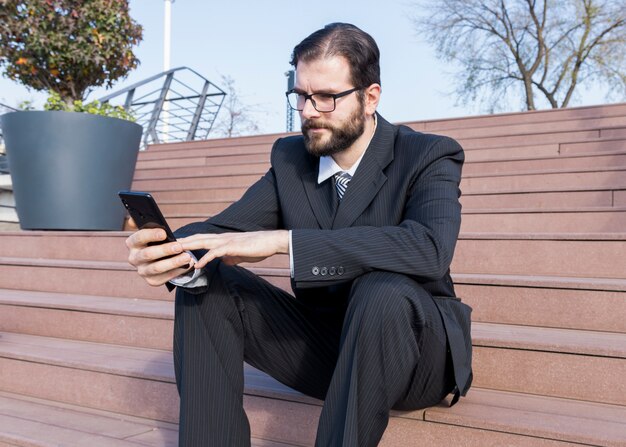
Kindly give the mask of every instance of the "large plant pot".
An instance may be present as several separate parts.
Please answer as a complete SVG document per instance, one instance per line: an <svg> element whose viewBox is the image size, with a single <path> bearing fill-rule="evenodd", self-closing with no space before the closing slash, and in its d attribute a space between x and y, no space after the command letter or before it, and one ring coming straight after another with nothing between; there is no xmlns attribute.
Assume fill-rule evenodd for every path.
<svg viewBox="0 0 626 447"><path fill-rule="evenodd" d="M6 114L0 117L7 153L18 215L22 229L87 230L122 230L125 211L117 195L118 190L130 189L135 168L142 130L141 126L125 120L81 113L63 112L21 111Z"/></svg>

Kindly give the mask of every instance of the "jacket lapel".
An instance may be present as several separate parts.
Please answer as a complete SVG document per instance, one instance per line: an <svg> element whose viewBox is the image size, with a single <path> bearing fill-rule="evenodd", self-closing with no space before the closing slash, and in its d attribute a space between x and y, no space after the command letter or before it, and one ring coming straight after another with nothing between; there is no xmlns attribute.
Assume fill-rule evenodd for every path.
<svg viewBox="0 0 626 447"><path fill-rule="evenodd" d="M395 138L395 128L378 114L377 118L378 122L375 134L353 178L350 182L343 198L339 205L332 225L333 229L348 227L357 219L370 204L387 180L386 176L383 171L393 159L393 145Z"/></svg>
<svg viewBox="0 0 626 447"><path fill-rule="evenodd" d="M302 176L302 180L307 197L311 208L316 218L321 229L331 229L335 212L337 199L332 183L330 179L320 184L317 183L318 173L318 166L315 166L314 170L306 173Z"/></svg>

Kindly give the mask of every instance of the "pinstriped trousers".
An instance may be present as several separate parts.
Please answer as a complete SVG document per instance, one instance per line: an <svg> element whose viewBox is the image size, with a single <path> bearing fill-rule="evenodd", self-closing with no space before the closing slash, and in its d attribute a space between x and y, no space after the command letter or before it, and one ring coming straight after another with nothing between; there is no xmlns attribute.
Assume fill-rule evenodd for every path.
<svg viewBox="0 0 626 447"><path fill-rule="evenodd" d="M324 400L315 447L377 446L387 425L391 408L404 410L424 408L440 402L453 388L452 369L447 350L445 332L441 318L431 296L417 283L403 275L385 272L368 273L349 284L347 296L337 298L330 311L321 312L317 309L303 304L289 294L242 268L227 266L216 260L208 266L209 285L198 289L177 288L174 337L174 358L177 387L181 398L179 440L180 447L229 447L250 446L250 428L243 406L244 377L242 365L245 361L290 387L310 396Z"/></svg>

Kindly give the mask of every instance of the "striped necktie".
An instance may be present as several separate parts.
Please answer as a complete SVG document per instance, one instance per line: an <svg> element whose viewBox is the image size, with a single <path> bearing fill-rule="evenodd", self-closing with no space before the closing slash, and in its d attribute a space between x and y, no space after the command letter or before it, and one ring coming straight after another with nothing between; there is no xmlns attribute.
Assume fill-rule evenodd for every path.
<svg viewBox="0 0 626 447"><path fill-rule="evenodd" d="M335 181L335 185L337 193L339 200L342 200L348 185L352 177L349 173L342 171L334 174Z"/></svg>

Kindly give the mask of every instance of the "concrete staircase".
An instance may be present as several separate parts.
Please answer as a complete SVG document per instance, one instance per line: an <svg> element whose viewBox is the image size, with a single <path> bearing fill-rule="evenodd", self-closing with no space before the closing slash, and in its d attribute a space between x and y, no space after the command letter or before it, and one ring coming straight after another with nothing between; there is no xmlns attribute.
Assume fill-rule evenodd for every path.
<svg viewBox="0 0 626 447"><path fill-rule="evenodd" d="M474 382L468 397L452 408L443 405L416 412L394 412L381 446L626 446L626 129L626 104L410 123L417 130L454 136L464 145L467 160L462 181L463 225L452 268L458 294L473 307ZM126 262L125 233L33 232L0 232L0 446L96 445L101 446L176 446L177 398L171 356L173 303L165 288L148 288ZM155 146L140 155L133 189L153 191L173 228L215 213L233 201L267 169L271 144L279 135L261 136ZM298 394L247 366L245 404L251 423L255 446L312 446L321 402ZM280 287L289 288L287 256L279 256L248 267Z"/></svg>

